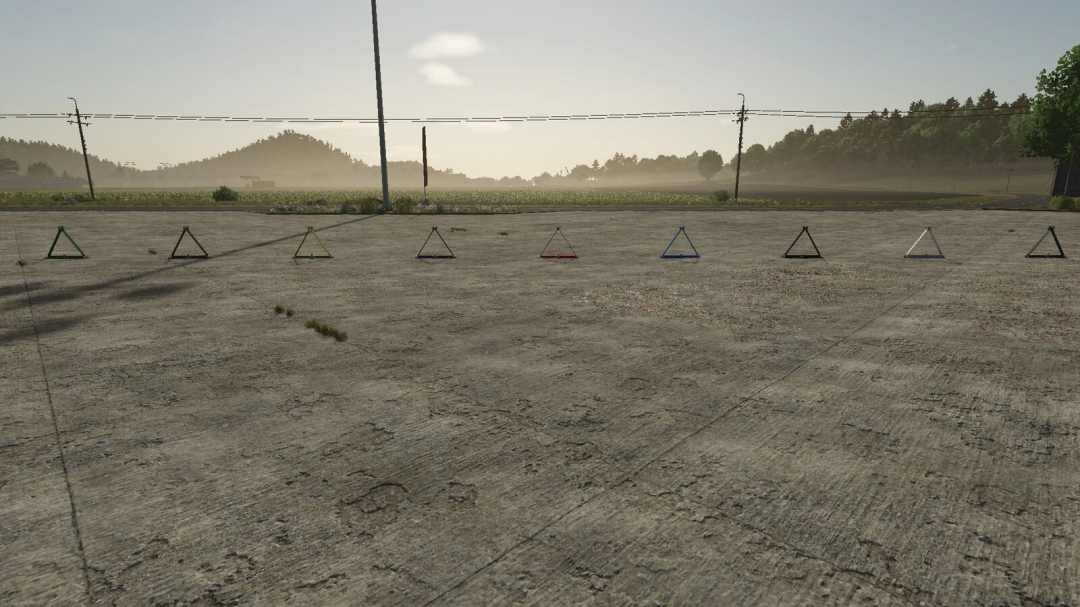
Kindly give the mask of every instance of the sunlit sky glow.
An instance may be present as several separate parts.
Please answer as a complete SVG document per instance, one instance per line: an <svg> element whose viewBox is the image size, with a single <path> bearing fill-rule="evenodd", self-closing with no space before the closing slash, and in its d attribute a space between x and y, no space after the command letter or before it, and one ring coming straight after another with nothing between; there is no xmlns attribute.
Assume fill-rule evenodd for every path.
<svg viewBox="0 0 1080 607"><path fill-rule="evenodd" d="M378 7L386 116L407 117L622 113L738 108L740 91L758 109L827 110L906 109L910 101L975 97L989 86L1008 102L1021 93L1033 94L1036 75L1079 41L1080 6L1073 0L1016 3L1000 1L812 2L689 0L650 1L478 0L439 2L431 0L385 1ZM376 117L371 16L369 2L103 0L80 3L44 0L6 4L1 13L0 113L70 111L69 95L77 98L84 112L239 116ZM616 152L650 156L716 149L727 159L735 153L738 129L727 117L584 122L428 125L430 162L474 176L535 175L608 158ZM96 121L86 133L91 154L144 169L198 159L231 150L287 128L272 124ZM289 127L327 141L370 164L378 164L377 128L369 125L327 124ZM64 121L0 119L0 135L78 146L78 132ZM834 128L836 120L757 117L747 124L747 143L773 143L791 128ZM420 124L392 124L386 128L390 160L420 160Z"/></svg>

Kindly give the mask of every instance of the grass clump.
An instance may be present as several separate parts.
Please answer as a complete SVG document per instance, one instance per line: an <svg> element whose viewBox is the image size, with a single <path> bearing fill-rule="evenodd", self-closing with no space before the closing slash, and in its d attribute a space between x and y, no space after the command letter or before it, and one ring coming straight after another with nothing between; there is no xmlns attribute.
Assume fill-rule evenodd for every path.
<svg viewBox="0 0 1080 607"><path fill-rule="evenodd" d="M726 202L730 200L730 193L726 190L718 190L713 193L711 197L717 202Z"/></svg>
<svg viewBox="0 0 1080 607"><path fill-rule="evenodd" d="M414 203L411 197L407 196L404 196L393 202L393 212L403 214L414 213Z"/></svg>
<svg viewBox="0 0 1080 607"><path fill-rule="evenodd" d="M149 254L155 255L157 254L157 250L155 249L148 249Z"/></svg>
<svg viewBox="0 0 1080 607"><path fill-rule="evenodd" d="M16 263L20 266L24 266L28 265L28 262L27 261L23 259L19 259Z"/></svg>
<svg viewBox="0 0 1080 607"><path fill-rule="evenodd" d="M281 314L285 312L286 310L285 306L279 304L275 306L274 310L276 314Z"/></svg>
<svg viewBox="0 0 1080 607"><path fill-rule="evenodd" d="M331 337L340 342L347 340L347 332L339 330L325 323L321 323L316 319L310 319L305 324L306 327L314 330L324 336Z"/></svg>
<svg viewBox="0 0 1080 607"><path fill-rule="evenodd" d="M451 227L449 232L466 232L467 230L468 229L456 227Z"/></svg>
<svg viewBox="0 0 1080 607"><path fill-rule="evenodd" d="M1050 205L1050 209L1055 210L1064 210L1073 211L1080 210L1078 207L1077 199L1065 196L1056 196L1052 198Z"/></svg>
<svg viewBox="0 0 1080 607"><path fill-rule="evenodd" d="M381 200L369 197L360 201L358 208L360 213L369 215L376 214L381 204Z"/></svg>
<svg viewBox="0 0 1080 607"><path fill-rule="evenodd" d="M295 315L295 310L292 308L287 308L285 311L287 317L291 317Z"/></svg>
<svg viewBox="0 0 1080 607"><path fill-rule="evenodd" d="M510 234L506 231L502 231L498 232L499 235L506 236Z"/></svg>
<svg viewBox="0 0 1080 607"><path fill-rule="evenodd" d="M230 202L239 201L240 197L239 193L226 186L222 185L219 189L213 192L212 199L217 202Z"/></svg>

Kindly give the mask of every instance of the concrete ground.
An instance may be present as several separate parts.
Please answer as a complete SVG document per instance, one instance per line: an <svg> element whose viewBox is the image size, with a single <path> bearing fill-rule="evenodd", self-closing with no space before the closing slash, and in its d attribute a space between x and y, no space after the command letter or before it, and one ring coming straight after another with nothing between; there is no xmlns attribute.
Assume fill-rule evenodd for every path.
<svg viewBox="0 0 1080 607"><path fill-rule="evenodd" d="M5 605L372 604L777 604L1080 605L1080 286L1080 214L976 211L687 213L668 211L466 216L270 216L245 213L4 213L0 233L0 603ZM1024 259L1049 222L1055 225L1069 259ZM64 226L90 259L43 260L59 224ZM214 257L206 260L166 259L185 224ZM925 225L932 225L946 259L902 259ZM658 256L682 224L701 254L700 260L665 260ZM414 259L434 221L459 259ZM558 224L581 257L572 261L536 258ZM780 258L803 225L808 225L824 260ZM335 259L292 259L307 225L313 225ZM339 343L303 326L312 317L349 333ZM276 303L296 308L292 319L274 313Z"/></svg>

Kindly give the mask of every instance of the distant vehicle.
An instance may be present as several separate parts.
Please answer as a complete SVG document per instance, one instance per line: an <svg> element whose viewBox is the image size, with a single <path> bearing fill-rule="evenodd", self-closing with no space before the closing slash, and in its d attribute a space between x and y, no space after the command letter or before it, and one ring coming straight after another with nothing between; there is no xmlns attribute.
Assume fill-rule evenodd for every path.
<svg viewBox="0 0 1080 607"><path fill-rule="evenodd" d="M242 179L250 180L247 187L252 188L262 188L267 189L274 188L276 184L276 181L266 180L262 180L257 176L241 176Z"/></svg>

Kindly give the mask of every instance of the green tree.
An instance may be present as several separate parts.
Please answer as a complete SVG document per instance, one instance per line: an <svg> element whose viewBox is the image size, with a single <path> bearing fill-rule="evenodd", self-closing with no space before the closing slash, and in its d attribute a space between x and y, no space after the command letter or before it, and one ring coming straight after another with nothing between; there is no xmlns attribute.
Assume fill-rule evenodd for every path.
<svg viewBox="0 0 1080 607"><path fill-rule="evenodd" d="M1080 45L1076 45L1060 58L1056 69L1049 73L1044 69L1037 78L1036 85L1037 93L1031 101L1032 114L1026 120L1028 129L1023 141L1025 155L1049 157L1061 162L1070 163L1080 152Z"/></svg>
<svg viewBox="0 0 1080 607"><path fill-rule="evenodd" d="M19 165L15 160L8 158L0 158L0 176L9 175L17 175L20 169Z"/></svg>
<svg viewBox="0 0 1080 607"><path fill-rule="evenodd" d="M570 171L569 175L580 182L584 181L590 177L592 170L589 166L582 164L576 166Z"/></svg>
<svg viewBox="0 0 1080 607"><path fill-rule="evenodd" d="M707 181L723 169L724 163L720 154L714 150L706 150L700 157L697 164L697 172L704 177Z"/></svg>
<svg viewBox="0 0 1080 607"><path fill-rule="evenodd" d="M37 162L27 166L27 175L44 179L48 179L54 177L55 173L54 169L44 162Z"/></svg>

